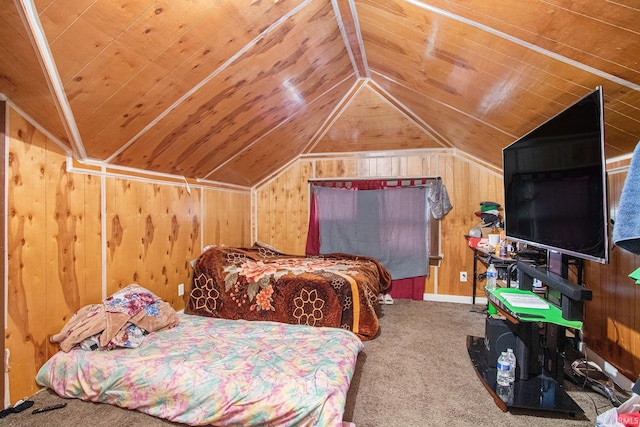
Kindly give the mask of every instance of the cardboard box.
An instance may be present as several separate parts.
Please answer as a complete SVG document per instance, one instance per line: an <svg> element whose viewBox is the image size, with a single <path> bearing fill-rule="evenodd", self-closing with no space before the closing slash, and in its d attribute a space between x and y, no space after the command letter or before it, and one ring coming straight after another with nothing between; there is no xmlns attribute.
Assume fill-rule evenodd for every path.
<svg viewBox="0 0 640 427"><path fill-rule="evenodd" d="M481 227L480 229L482 233L482 237L484 238L488 238L488 235L491 234L495 234L498 232L492 227Z"/></svg>

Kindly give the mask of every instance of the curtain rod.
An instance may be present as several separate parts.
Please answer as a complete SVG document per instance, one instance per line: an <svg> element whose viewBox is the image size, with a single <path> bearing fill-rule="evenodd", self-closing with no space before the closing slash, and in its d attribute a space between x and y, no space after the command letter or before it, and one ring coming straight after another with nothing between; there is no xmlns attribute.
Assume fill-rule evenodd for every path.
<svg viewBox="0 0 640 427"><path fill-rule="evenodd" d="M441 180L441 176L412 176L408 177L381 177L361 178L363 177L353 178L344 177L336 178L329 178L309 179L306 181L310 183L313 182L339 181L369 181L378 180L382 181L401 180L399 181L424 179L429 180Z"/></svg>

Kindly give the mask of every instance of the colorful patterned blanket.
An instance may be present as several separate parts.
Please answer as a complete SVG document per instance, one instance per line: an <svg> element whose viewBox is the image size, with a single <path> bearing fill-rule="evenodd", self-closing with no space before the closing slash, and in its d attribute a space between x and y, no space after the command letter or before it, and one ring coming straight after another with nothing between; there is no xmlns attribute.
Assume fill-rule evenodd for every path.
<svg viewBox="0 0 640 427"><path fill-rule="evenodd" d="M52 389L60 396L116 405L180 423L192 425L281 426L341 426L348 389L355 369L357 355L364 345L353 333L339 329L296 326L273 322L253 322L210 318L179 314L179 325L174 328L150 334L140 346L132 349L118 348L108 351L85 351L76 347L69 352L58 352L41 367L36 378L38 384Z"/></svg>
<svg viewBox="0 0 640 427"><path fill-rule="evenodd" d="M77 345L95 350L99 349L103 350L118 347L137 347L144 339L146 334L175 326L178 322L175 310L167 302L163 301L150 291L136 284L131 284L107 298L100 304L91 304L83 307L74 314L59 333L51 336L49 341L59 344L60 349L67 352Z"/></svg>
<svg viewBox="0 0 640 427"><path fill-rule="evenodd" d="M263 320L302 325L338 327L352 331L365 341L374 338L379 330L378 318L375 310L378 304L378 295L389 287L391 282L390 274L377 260L367 257L342 254L333 254L309 257L284 254L263 244L256 244L250 248L215 246L204 251L194 264L193 286L185 309L186 313L230 319Z"/></svg>

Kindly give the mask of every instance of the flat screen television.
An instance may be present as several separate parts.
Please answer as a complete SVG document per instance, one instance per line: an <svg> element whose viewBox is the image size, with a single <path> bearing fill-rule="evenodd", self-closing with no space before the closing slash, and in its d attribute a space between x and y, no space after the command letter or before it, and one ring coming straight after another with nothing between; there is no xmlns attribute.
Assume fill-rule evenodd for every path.
<svg viewBox="0 0 640 427"><path fill-rule="evenodd" d="M606 169L604 153L604 128L602 87L598 88L571 106L503 149L505 205L504 210L505 234L508 239L533 245L560 254L603 263L608 263L608 215L606 183Z"/></svg>

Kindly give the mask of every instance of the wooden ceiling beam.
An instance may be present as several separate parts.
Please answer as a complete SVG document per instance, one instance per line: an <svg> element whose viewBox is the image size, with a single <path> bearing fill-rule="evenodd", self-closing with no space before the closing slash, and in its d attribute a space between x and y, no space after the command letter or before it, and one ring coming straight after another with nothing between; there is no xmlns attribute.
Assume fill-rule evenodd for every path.
<svg viewBox="0 0 640 427"><path fill-rule="evenodd" d="M88 157L81 137L62 82L50 50L50 47L38 16L35 6L31 0L14 0L17 11L21 18L31 40L34 49L39 61L56 107L60 116L68 138L70 142L75 155L79 160L84 160Z"/></svg>

